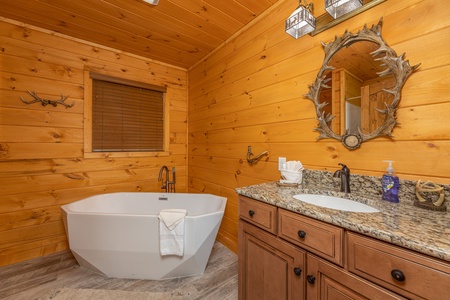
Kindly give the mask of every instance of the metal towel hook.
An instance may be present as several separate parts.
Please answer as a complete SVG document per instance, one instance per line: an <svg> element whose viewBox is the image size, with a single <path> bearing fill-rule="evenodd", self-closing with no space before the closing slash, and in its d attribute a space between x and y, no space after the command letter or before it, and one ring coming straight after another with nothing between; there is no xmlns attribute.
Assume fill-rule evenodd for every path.
<svg viewBox="0 0 450 300"><path fill-rule="evenodd" d="M265 151L258 155L252 158L250 157L253 156L252 151L252 147L250 146L248 146L247 159L248 163L251 165L255 164L260 160L262 156L266 156L268 155L268 151Z"/></svg>

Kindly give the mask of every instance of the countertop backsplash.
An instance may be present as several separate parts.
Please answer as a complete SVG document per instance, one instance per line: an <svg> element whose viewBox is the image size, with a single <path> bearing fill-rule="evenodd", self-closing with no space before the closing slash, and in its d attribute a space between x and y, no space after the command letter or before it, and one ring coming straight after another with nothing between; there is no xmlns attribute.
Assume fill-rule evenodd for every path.
<svg viewBox="0 0 450 300"><path fill-rule="evenodd" d="M381 200L382 192L381 177L363 175L351 174L350 177L350 187L351 193L355 193L361 196L376 200ZM306 188L320 189L334 191L339 191L340 185L340 178L333 177L333 172L327 171L303 169L303 178L302 187L308 189ZM399 178L400 182L399 197L400 203L407 205L412 205L416 199L415 188L417 181L407 180ZM450 209L450 185L445 185L437 183L444 188L445 196L445 201L442 205L446 205L448 210Z"/></svg>

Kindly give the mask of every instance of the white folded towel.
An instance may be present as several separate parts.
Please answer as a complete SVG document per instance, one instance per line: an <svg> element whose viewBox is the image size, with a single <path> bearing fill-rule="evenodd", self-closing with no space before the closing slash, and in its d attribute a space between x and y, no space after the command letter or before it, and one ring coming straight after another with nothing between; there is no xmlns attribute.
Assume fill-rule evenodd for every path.
<svg viewBox="0 0 450 300"><path fill-rule="evenodd" d="M160 224L160 251L161 255L174 255L183 256L184 252L184 222L187 211L183 209L162 209L159 214Z"/></svg>

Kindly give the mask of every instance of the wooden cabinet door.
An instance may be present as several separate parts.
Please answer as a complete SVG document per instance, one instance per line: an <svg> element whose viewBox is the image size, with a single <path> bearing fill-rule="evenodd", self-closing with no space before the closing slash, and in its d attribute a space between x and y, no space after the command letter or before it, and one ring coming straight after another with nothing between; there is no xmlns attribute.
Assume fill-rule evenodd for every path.
<svg viewBox="0 0 450 300"><path fill-rule="evenodd" d="M304 251L289 244L279 239L275 236L260 229L241 220L239 222L239 299L244 300L268 300L272 299L276 300L291 299L305 299L304 280L304 270L306 255Z"/></svg>
<svg viewBox="0 0 450 300"><path fill-rule="evenodd" d="M360 300L365 299L378 300L401 299L406 299L394 293L384 289L370 282L364 280L352 274L347 271L308 253L307 256L307 271L305 275L306 281L306 291L308 300L323 300L327 299L331 300Z"/></svg>

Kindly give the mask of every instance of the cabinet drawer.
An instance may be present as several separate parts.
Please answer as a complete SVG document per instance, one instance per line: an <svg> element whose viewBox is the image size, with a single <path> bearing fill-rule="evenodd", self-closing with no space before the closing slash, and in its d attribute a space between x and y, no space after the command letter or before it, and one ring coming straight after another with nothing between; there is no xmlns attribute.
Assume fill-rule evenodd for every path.
<svg viewBox="0 0 450 300"><path fill-rule="evenodd" d="M341 266L343 265L343 234L344 230L341 228L288 211L287 210L279 209L279 231L278 236L291 242L317 255Z"/></svg>
<svg viewBox="0 0 450 300"><path fill-rule="evenodd" d="M380 241L375 240L353 233L347 233L348 247L348 267L349 271L405 296L414 299L449 299L450 275L450 263L442 261L405 249Z"/></svg>
<svg viewBox="0 0 450 300"><path fill-rule="evenodd" d="M277 230L277 207L243 196L239 196L239 217L261 228L274 234L276 234Z"/></svg>

